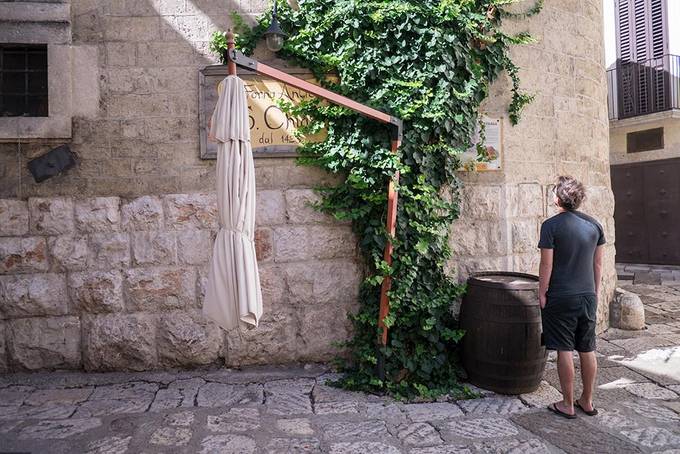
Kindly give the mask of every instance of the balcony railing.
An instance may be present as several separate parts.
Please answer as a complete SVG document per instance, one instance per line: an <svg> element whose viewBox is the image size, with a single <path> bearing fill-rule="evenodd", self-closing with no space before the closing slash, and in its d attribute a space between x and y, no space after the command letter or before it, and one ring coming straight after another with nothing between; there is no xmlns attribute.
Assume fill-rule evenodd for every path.
<svg viewBox="0 0 680 454"><path fill-rule="evenodd" d="M615 68L607 70L609 120L629 118L680 108L680 56L668 54L662 57L638 62L631 62L617 61Z"/></svg>

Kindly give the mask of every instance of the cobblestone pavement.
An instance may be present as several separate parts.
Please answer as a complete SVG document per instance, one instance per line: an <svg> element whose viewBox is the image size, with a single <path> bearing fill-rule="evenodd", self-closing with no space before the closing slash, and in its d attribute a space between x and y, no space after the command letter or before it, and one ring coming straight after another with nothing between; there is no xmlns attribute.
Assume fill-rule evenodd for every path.
<svg viewBox="0 0 680 454"><path fill-rule="evenodd" d="M596 402L601 414L595 418L580 414L576 420L562 419L545 410L546 405L560 398L555 362L549 362L542 385L535 393L519 396L504 396L488 393L477 400L407 404L384 398L339 390L324 383L335 376L322 366L189 371L171 372L90 374L80 373L19 374L0 376L0 452L65 453L348 453L411 453L415 454L488 453L628 453L633 452L680 453L680 286L626 285L626 289L640 294L645 304L648 329L641 332L607 331L598 342L600 369Z"/></svg>

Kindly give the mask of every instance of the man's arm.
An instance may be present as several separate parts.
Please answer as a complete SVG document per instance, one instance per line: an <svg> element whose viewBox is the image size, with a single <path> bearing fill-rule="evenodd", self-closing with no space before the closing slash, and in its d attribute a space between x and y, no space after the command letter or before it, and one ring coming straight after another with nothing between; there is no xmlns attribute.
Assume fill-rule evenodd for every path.
<svg viewBox="0 0 680 454"><path fill-rule="evenodd" d="M542 310L545 306L547 301L546 296L552 272L553 260L553 249L541 248L541 257L539 269L539 303Z"/></svg>
<svg viewBox="0 0 680 454"><path fill-rule="evenodd" d="M599 296L599 290L601 281L603 262L604 246L597 246L594 255L594 270L595 290L595 294Z"/></svg>

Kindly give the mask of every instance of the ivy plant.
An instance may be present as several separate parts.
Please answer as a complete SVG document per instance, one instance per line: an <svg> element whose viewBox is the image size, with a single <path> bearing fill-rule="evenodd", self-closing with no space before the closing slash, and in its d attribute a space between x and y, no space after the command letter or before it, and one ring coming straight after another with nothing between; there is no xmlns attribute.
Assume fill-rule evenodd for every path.
<svg viewBox="0 0 680 454"><path fill-rule="evenodd" d="M508 108L510 122L517 123L522 108L533 98L519 89L518 69L509 56L510 46L530 42L529 34L509 35L501 30L502 19L509 16L523 17L539 13L542 2L520 15L503 10L512 0L299 0L299 10L292 10L285 1L279 0L279 21L288 38L279 56L311 69L322 86L405 120L403 142L397 154L390 152L390 128L343 108L316 101L285 107L291 114L307 116L313 120L301 133L314 132L326 127L328 137L322 142L307 142L299 149L301 165L316 166L343 177L340 185L318 189L323 197L317 208L342 220L350 220L362 250L367 272L360 290L360 310L351 316L355 336L345 344L348 355L340 359L346 374L339 384L350 389L390 393L395 396L428 398L461 392L457 345L463 336L450 306L461 296L465 288L448 274L446 266L452 255L449 245L450 224L459 214L459 182L460 154L472 146L471 141L478 123L480 103L487 97L490 84L505 72L512 82L512 100ZM398 187L399 204L392 266L383 261L383 252L388 236L385 228L387 183L398 171L402 175ZM239 17L234 17L238 49L249 55L271 20L267 11L251 29ZM390 312L384 323L390 328L387 346L378 345L379 329L377 325L381 281L391 275ZM224 59L226 44L224 31L214 34L211 48Z"/></svg>

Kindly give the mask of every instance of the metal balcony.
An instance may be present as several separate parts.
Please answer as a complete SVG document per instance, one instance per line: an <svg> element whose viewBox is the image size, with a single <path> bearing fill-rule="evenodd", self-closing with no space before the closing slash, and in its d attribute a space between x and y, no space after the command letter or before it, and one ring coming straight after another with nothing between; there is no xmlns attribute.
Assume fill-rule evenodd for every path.
<svg viewBox="0 0 680 454"><path fill-rule="evenodd" d="M608 98L609 120L617 120L645 115L675 109L680 109L680 56L668 54L661 57L638 62L617 61L614 68L607 70Z"/></svg>

